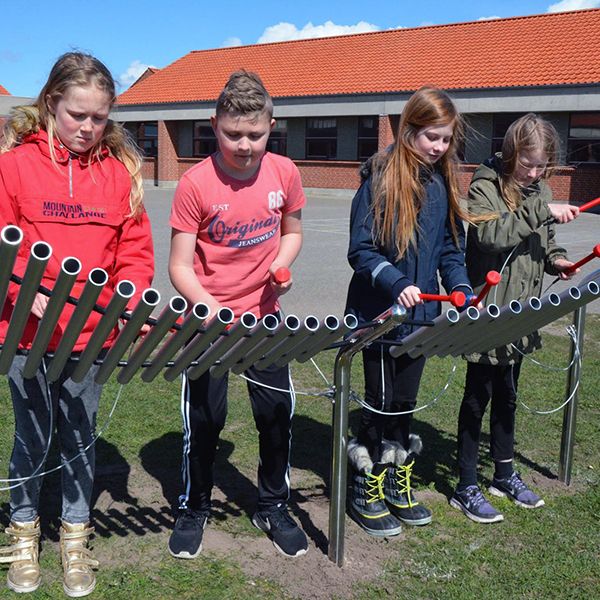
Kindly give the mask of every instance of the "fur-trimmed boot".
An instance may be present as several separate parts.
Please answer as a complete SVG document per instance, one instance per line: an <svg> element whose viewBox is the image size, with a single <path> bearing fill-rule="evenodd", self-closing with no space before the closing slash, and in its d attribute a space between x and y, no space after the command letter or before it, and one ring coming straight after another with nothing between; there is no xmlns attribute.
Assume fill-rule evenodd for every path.
<svg viewBox="0 0 600 600"><path fill-rule="evenodd" d="M352 480L349 501L349 512L353 519L369 534L378 537L384 537L396 535L401 532L401 524L395 516L389 510L384 501L383 486L386 475L386 466L380 463L374 465L366 448L357 443L356 439L351 439L348 445L348 455L352 473Z"/></svg>
<svg viewBox="0 0 600 600"><path fill-rule="evenodd" d="M66 594L71 597L80 597L88 595L95 589L96 579L93 569L98 567L99 563L91 557L91 550L87 547L89 538L94 530L88 523L72 524L63 521L60 528L60 540L61 558L64 572L63 581L63 588Z"/></svg>
<svg viewBox="0 0 600 600"><path fill-rule="evenodd" d="M39 546L40 532L39 517L33 522L11 522L5 531L10 537L11 546L0 549L0 554L9 554L9 556L0 556L0 563L11 563L7 576L7 586L12 590L19 593L33 592L38 588L41 582L41 577L39 563Z"/></svg>
<svg viewBox="0 0 600 600"><path fill-rule="evenodd" d="M414 499L411 480L414 463L414 457L422 452L422 441L418 435L410 434L409 439L409 446L406 450L400 443L387 440L384 440L384 449L382 455L382 462L389 464L384 481L384 495L385 501L391 512L404 523L410 525L422 525L429 524L432 520L432 512Z"/></svg>

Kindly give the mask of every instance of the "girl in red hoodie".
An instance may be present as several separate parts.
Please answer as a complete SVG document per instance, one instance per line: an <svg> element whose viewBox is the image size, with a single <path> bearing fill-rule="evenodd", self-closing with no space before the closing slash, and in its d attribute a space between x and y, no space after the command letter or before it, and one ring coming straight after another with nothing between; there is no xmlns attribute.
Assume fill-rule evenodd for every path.
<svg viewBox="0 0 600 600"><path fill-rule="evenodd" d="M13 273L23 277L32 244L43 239L53 248L41 285L52 288L60 271L62 259L74 253L83 265L71 294L78 298L91 269L101 267L110 277L100 297L99 304L106 305L119 281L126 279L134 283L137 291L129 306L133 308L142 291L150 285L153 275L153 253L150 225L142 204L141 156L122 128L108 118L115 99L115 83L108 69L93 56L72 51L59 58L34 104L15 108L6 122L0 148L0 226L17 225L24 233ZM45 294L37 293L19 348L24 352L16 354L8 373L15 414L16 435L9 468L9 479L22 485L11 485L9 534L12 545L0 561L11 563L7 578L8 588L20 593L36 590L41 581L38 559L40 529L38 510L42 473L50 426L54 422L60 446L62 473L61 555L64 572L64 589L68 596L82 597L95 589L94 561L86 544L93 529L89 523L95 461L93 440L101 386L94 381L98 366L92 366L83 381L76 383L70 378L77 362L68 362L57 381L47 383L45 360L32 379L22 375L29 349L49 300ZM18 285L10 285L0 320L0 343L3 343L19 291ZM101 315L92 313L74 345L75 354L84 349ZM55 350L74 309L66 304L47 350ZM117 332L113 332L103 345L110 346Z"/></svg>

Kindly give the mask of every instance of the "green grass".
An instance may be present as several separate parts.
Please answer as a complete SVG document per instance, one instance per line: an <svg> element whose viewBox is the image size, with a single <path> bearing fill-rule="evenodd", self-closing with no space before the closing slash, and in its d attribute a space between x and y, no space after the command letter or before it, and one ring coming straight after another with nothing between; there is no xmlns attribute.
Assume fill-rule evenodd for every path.
<svg viewBox="0 0 600 600"><path fill-rule="evenodd" d="M377 576L356 578L356 582L331 593L331 597L374 598L580 598L595 597L599 590L600 520L600 409L597 392L600 388L600 317L588 314L582 383L580 388L572 483L569 489L557 481L563 412L547 416L538 416L518 407L516 461L522 475L542 493L548 506L538 511L526 511L501 499L495 502L507 519L495 526L479 526L448 506L447 499L455 483L456 418L464 379L464 362L458 359L451 387L433 408L416 414L413 429L422 435L426 449L416 466L417 488L426 492L435 522L426 528L407 528L393 543L377 540L373 547L383 555ZM97 447L99 497L94 514L97 531L94 547L104 557L93 598L287 598L281 576L277 580L249 573L235 549L236 540L252 541L262 535L251 526L247 517L254 501L257 446L256 435L243 380L232 376L230 387L230 413L218 459L217 482L224 493L216 501L212 527L233 538L232 550L204 553L196 561L174 561L165 551L170 516L169 505L178 493L180 445L179 384L157 379L149 385L136 380L124 389L114 416ZM331 401L325 397L297 397L293 446L294 488L306 492L322 490L329 476ZM59 477L54 473L44 484L41 511L45 521L42 561L44 584L31 598L63 598L56 541ZM525 362L520 382L521 397L528 405L542 410L561 404L565 396L565 373L545 370ZM6 474L13 432L11 403L6 383L0 387L0 475ZM418 403L429 402L444 385L455 361L431 359L426 367ZM566 365L570 346L566 335L545 335L544 349L535 355L539 361L554 365ZM327 386L311 364L292 366L296 390L324 390ZM481 454L481 483L487 483L492 474L486 425ZM119 388L112 379L104 389L99 426L103 423ZM331 351L318 357L317 363L331 382L334 358ZM362 369L357 356L352 375L354 390L362 391ZM297 576L299 563L286 561L282 563L283 578ZM6 525L8 494L1 491L2 520ZM360 411L352 404L351 427L356 427ZM0 598L15 597L10 591L0 588ZM302 503L301 508L308 515L311 507ZM57 464L54 451L49 463Z"/></svg>

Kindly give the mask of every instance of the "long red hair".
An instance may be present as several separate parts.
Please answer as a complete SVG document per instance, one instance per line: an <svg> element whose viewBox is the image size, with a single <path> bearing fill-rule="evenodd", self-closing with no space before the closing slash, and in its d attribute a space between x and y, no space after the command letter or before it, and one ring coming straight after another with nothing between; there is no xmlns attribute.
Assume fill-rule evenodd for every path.
<svg viewBox="0 0 600 600"><path fill-rule="evenodd" d="M415 150L415 139L418 132L424 127L453 125L453 133L448 150L438 161L437 166L445 179L447 189L451 224L455 240L458 244L458 223L466 216L461 208L457 172L457 151L464 137L464 124L457 109L446 92L435 87L423 87L413 94L406 104L402 113L394 146L380 161L384 161L380 175L375 177L373 196L374 222L374 239L385 247L395 246L397 259L402 257L410 245L416 245L417 217L424 200L424 190L420 175L422 168L430 167Z"/></svg>

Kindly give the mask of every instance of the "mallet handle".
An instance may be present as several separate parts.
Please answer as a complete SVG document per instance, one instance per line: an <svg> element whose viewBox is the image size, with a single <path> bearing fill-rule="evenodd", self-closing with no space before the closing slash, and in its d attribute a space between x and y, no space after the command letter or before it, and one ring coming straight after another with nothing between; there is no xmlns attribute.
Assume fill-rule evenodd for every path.
<svg viewBox="0 0 600 600"><path fill-rule="evenodd" d="M448 301L452 303L456 307L461 307L465 304L466 298L465 294L457 291L458 292L453 292L449 295L432 294L424 293L420 293L420 298L425 301Z"/></svg>
<svg viewBox="0 0 600 600"><path fill-rule="evenodd" d="M599 204L600 204L600 197L597 198L592 200L586 203L579 207L580 212L588 210L594 207Z"/></svg>
<svg viewBox="0 0 600 600"><path fill-rule="evenodd" d="M478 296L471 301L471 305L475 306L481 302L486 296L489 292L492 287L498 284L501 280L501 275L496 271L489 271L486 276L486 283L480 292Z"/></svg>
<svg viewBox="0 0 600 600"><path fill-rule="evenodd" d="M590 261L594 258L600 257L600 243L593 247L593 251L589 254L572 265L563 271L569 273L574 272L578 268Z"/></svg>

